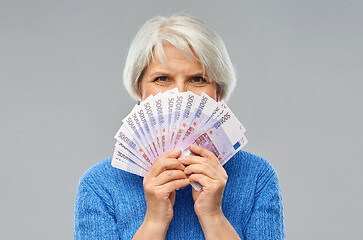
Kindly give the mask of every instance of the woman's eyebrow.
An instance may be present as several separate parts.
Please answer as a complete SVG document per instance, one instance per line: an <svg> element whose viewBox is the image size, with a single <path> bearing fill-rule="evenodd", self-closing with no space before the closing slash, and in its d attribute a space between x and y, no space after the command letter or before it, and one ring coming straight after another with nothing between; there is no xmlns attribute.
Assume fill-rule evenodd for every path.
<svg viewBox="0 0 363 240"><path fill-rule="evenodd" d="M156 76L168 76L169 74L170 73L159 71L155 72L154 72L149 75L148 79L150 79Z"/></svg>
<svg viewBox="0 0 363 240"><path fill-rule="evenodd" d="M166 75L170 74L166 71L157 71L155 72L154 72L150 75Z"/></svg>
<svg viewBox="0 0 363 240"><path fill-rule="evenodd" d="M208 78L208 75L206 73L200 72L194 72L196 73L186 75L188 78L193 77L199 77Z"/></svg>
<svg viewBox="0 0 363 240"><path fill-rule="evenodd" d="M198 71L193 73L187 74L185 75L187 79L188 78L195 77L199 77L208 78L208 75L207 74L202 72L203 71ZM170 74L169 72L165 71L154 71L156 72L152 72L148 77L149 80L157 76L169 76Z"/></svg>

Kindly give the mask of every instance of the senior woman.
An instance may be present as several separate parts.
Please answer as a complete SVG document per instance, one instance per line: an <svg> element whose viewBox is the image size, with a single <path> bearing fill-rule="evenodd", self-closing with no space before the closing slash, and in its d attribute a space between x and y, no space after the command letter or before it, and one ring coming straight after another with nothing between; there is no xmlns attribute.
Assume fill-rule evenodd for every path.
<svg viewBox="0 0 363 240"><path fill-rule="evenodd" d="M250 153L240 151L222 167L213 153L201 147L191 145L190 149L196 155L180 157L181 151L177 149L164 154L156 160L144 178L112 167L111 158L100 162L87 171L80 181L77 194L75 216L75 239L232 239L284 239L284 232L281 196L276 172L266 160ZM139 30L129 50L124 70L124 84L129 93L138 101L146 99L150 94L156 94L176 87L181 91L191 91L197 94L204 92L217 101L228 98L235 85L236 77L226 49L220 37L199 20L189 16L177 15L169 18L157 17L150 20ZM203 187L197 192L188 185L194 181L199 182Z"/></svg>

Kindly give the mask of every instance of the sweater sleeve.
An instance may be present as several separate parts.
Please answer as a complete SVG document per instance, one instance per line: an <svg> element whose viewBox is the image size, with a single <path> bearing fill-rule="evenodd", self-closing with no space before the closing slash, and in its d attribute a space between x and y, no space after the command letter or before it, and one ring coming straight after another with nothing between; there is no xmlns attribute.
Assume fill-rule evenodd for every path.
<svg viewBox="0 0 363 240"><path fill-rule="evenodd" d="M108 203L107 195L101 191L96 186L89 183L84 179L81 179L80 183L78 187L76 199L75 213L74 232L74 240L83 239L119 239L118 235L117 230L116 220L112 209Z"/></svg>
<svg viewBox="0 0 363 240"><path fill-rule="evenodd" d="M251 215L245 230L245 239L262 239L266 240L273 239L285 239L284 227L283 218L283 214L282 199L277 175L273 168L269 166L267 171L260 178L256 189L254 203Z"/></svg>

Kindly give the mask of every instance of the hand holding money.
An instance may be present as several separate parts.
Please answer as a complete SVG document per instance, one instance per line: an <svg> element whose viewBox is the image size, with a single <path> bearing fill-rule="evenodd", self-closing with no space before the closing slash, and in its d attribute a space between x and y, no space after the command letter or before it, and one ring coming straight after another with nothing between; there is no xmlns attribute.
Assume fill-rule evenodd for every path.
<svg viewBox="0 0 363 240"><path fill-rule="evenodd" d="M192 155L180 157L179 159L183 164L187 166L183 172L188 175L189 180L192 182L199 182L203 187L201 191L197 191L193 188L193 198L195 202L194 208L198 218L203 219L219 215L223 215L221 206L222 202L224 188L228 178L227 174L215 155L210 151L202 147L194 145L190 145L190 150L198 156L192 156Z"/></svg>
<svg viewBox="0 0 363 240"><path fill-rule="evenodd" d="M167 231L169 224L173 217L173 207L175 200L175 190L181 188L185 187L190 183L189 180L184 172L185 167L177 158L181 152L180 150L174 150L160 156L154 163L144 178L143 185L144 185L145 197L147 205L147 210L143 224L146 225L150 223L156 224L158 229L162 232Z"/></svg>
<svg viewBox="0 0 363 240"><path fill-rule="evenodd" d="M114 167L142 176L145 176L159 157L175 149L181 149L183 156L194 154L189 147L192 144L200 146L214 154L220 165L224 164L248 142L244 135L245 129L232 112L224 102L217 102L206 94L198 95L191 92L183 92L179 93L178 89L172 89L156 95L151 95L139 104L134 107L130 114L124 118L123 124L115 136L117 141L115 147L112 163ZM203 185L197 184L196 175L191 183L195 190L200 190Z"/></svg>

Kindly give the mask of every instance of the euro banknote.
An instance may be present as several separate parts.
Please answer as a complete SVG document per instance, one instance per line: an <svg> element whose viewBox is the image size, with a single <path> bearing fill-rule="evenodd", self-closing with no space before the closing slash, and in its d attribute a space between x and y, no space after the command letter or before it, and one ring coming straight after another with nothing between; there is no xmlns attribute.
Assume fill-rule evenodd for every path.
<svg viewBox="0 0 363 240"><path fill-rule="evenodd" d="M123 123L115 136L116 141L114 154L113 155L112 166L137 175L144 176L158 157L174 149L182 149L182 155L193 155L189 148L191 144L199 145L212 152L220 162L222 166L239 151L247 142L245 135L245 128L233 113L225 102L217 102L205 93L198 95L192 92L180 92L176 88L155 95L151 95L136 105L131 111L122 121ZM191 183L196 190L202 187L197 183Z"/></svg>

